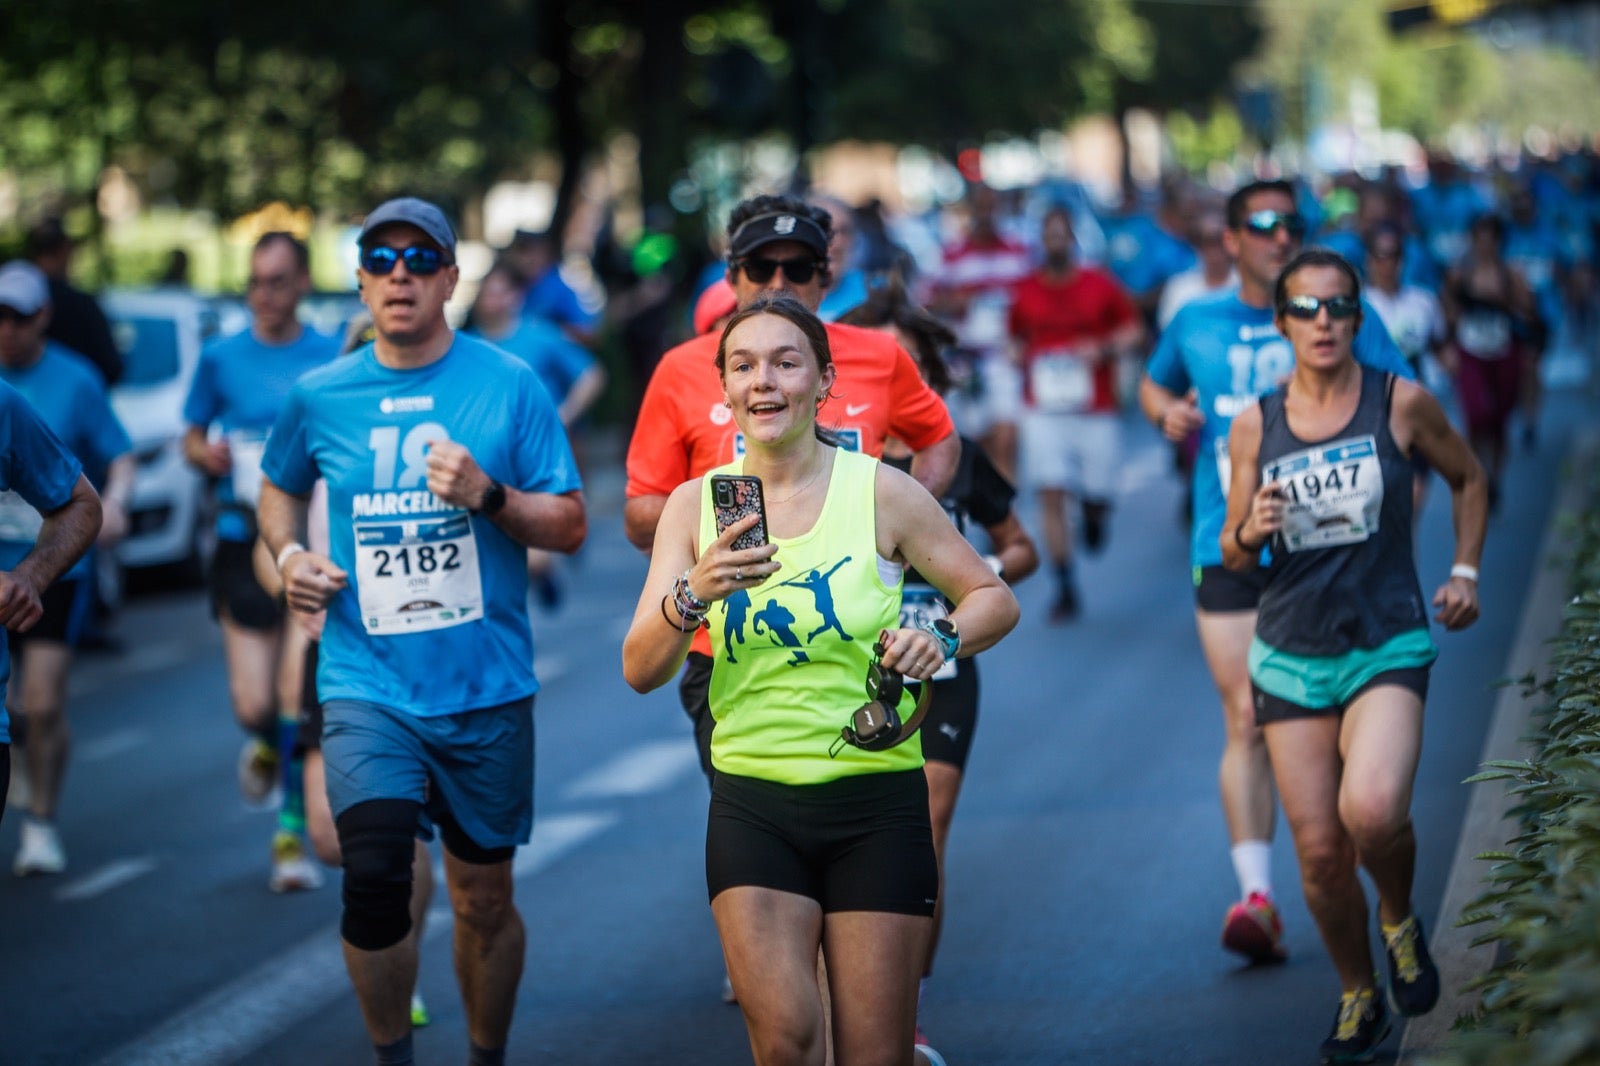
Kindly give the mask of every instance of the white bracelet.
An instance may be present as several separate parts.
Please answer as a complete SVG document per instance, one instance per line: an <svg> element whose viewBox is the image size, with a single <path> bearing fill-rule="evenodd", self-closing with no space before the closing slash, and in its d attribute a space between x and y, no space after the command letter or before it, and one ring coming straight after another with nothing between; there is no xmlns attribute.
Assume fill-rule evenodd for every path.
<svg viewBox="0 0 1600 1066"><path fill-rule="evenodd" d="M277 556L276 562L277 570L281 573L287 560L296 554L304 552L307 550L303 545L297 542L291 542L282 549Z"/></svg>
<svg viewBox="0 0 1600 1066"><path fill-rule="evenodd" d="M1477 567L1465 564L1456 564L1451 567L1450 574L1451 578L1462 578L1477 583L1479 579L1479 571Z"/></svg>
<svg viewBox="0 0 1600 1066"><path fill-rule="evenodd" d="M1003 577L1003 563L997 555L993 554L989 554L982 557L984 561L997 577Z"/></svg>

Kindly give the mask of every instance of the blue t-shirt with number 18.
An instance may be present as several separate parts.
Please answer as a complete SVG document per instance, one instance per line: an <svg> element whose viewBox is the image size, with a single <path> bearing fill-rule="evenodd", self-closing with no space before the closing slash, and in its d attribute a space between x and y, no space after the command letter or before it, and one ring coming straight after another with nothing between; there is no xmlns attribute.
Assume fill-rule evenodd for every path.
<svg viewBox="0 0 1600 1066"><path fill-rule="evenodd" d="M1235 290L1195 299L1180 310L1161 337L1146 367L1150 380L1179 396L1195 388L1205 420L1199 432L1199 447L1194 466L1191 565L1196 568L1221 565L1220 537L1226 513L1226 484L1232 473L1226 450L1232 419L1294 371L1294 351L1276 328L1272 309L1248 306ZM1352 344L1356 361L1409 379L1415 376L1375 311L1363 301L1363 319Z"/></svg>
<svg viewBox="0 0 1600 1066"><path fill-rule="evenodd" d="M447 439L465 447L489 477L521 491L560 494L581 489L579 474L555 409L533 370L520 360L476 338L458 334L445 356L420 369L393 369L380 364L371 345L304 376L293 387L269 438L263 464L263 476L288 493L305 496L319 477L327 483L332 561L348 573L350 583L330 604L319 657L318 688L322 700L356 699L424 717L459 713L525 698L538 690L528 616L525 549L487 518L440 501L426 487L429 442Z"/></svg>
<svg viewBox="0 0 1600 1066"><path fill-rule="evenodd" d="M47 513L66 505L82 473L81 464L51 431L43 420L11 385L0 382L0 494L13 494L38 512ZM9 639L0 635L0 743L9 743L9 728L4 696L10 672Z"/></svg>

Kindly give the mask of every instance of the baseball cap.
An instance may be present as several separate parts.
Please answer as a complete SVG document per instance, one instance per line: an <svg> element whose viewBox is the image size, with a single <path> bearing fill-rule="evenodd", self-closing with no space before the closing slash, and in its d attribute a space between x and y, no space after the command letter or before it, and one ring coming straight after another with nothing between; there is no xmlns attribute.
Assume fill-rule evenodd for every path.
<svg viewBox="0 0 1600 1066"><path fill-rule="evenodd" d="M419 229L442 249L449 258L454 259L456 250L456 234L442 210L432 203L413 197L403 197L389 200L381 204L366 217L358 238L358 244L365 245L369 235L382 226L399 223L409 224Z"/></svg>
<svg viewBox="0 0 1600 1066"><path fill-rule="evenodd" d="M774 212L753 217L742 223L729 239L730 258L739 259L751 253L763 245L779 241L795 241L807 245L821 258L828 256L828 239L821 226L807 215L790 212Z"/></svg>
<svg viewBox="0 0 1600 1066"><path fill-rule="evenodd" d="M14 260L0 267L0 305L8 307L23 315L33 315L50 302L48 284L44 274L33 264L24 260Z"/></svg>

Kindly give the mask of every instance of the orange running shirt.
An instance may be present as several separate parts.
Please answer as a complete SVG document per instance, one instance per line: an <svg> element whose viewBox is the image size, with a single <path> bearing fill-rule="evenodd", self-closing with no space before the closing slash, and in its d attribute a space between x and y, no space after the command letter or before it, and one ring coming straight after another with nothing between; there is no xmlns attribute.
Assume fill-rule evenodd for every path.
<svg viewBox="0 0 1600 1066"><path fill-rule="evenodd" d="M722 384L715 363L719 335L701 335L670 350L661 358L648 383L627 455L627 496L668 495L680 484L742 455L742 442L731 412L724 404ZM880 457L886 436L894 436L919 452L955 431L944 402L922 381L913 360L887 333L829 322L827 327L837 375L831 394L819 410L819 423L838 434L840 446Z"/></svg>

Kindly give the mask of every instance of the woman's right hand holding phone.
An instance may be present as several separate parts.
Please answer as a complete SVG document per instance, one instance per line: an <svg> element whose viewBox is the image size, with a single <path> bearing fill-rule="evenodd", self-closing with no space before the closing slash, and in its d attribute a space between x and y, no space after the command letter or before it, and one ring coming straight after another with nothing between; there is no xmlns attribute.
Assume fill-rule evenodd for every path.
<svg viewBox="0 0 1600 1066"><path fill-rule="evenodd" d="M775 558L777 546L769 542L756 547L736 550L731 546L737 538L760 523L763 517L757 512L742 517L728 526L703 552L689 574L690 591L697 597L707 602L714 602L725 598L735 592L757 587L782 567Z"/></svg>

